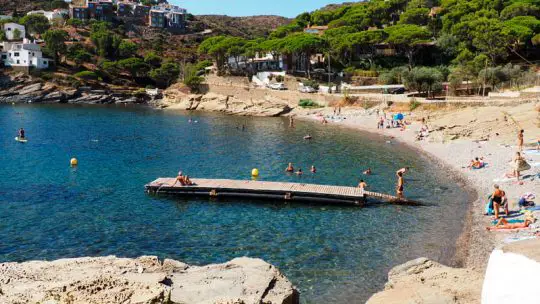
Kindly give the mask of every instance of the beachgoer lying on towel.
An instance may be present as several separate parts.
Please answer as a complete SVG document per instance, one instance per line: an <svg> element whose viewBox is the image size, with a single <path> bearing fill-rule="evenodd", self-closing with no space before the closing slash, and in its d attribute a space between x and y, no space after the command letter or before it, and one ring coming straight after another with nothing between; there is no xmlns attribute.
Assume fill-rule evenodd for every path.
<svg viewBox="0 0 540 304"><path fill-rule="evenodd" d="M504 230L513 229L526 228L531 224L533 223L533 220L529 218L525 219L524 223L519 223L511 224L504 218L500 218L496 225L492 227L486 227L487 230L491 231Z"/></svg>

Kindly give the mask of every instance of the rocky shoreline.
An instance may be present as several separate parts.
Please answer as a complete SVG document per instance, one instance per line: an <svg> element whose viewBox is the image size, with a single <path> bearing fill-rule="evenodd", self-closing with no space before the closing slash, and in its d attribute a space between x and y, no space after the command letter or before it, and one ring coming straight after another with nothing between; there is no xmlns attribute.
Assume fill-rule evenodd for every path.
<svg viewBox="0 0 540 304"><path fill-rule="evenodd" d="M44 261L33 261L21 263L0 263L0 302L5 304L26 303L45 303L49 304L72 303L102 304L125 303L216 303L258 304L262 303L285 304L299 304L299 293L295 288L277 268L260 259L246 258L236 258L226 263L203 266L191 266L175 260L166 259L160 262L156 256L144 256L134 259L109 257L62 259L50 262Z"/></svg>

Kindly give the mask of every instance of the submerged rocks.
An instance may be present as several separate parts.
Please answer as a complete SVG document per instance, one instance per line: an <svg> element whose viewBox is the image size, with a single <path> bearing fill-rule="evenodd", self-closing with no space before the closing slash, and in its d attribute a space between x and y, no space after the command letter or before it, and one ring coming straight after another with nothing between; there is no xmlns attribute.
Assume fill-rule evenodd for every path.
<svg viewBox="0 0 540 304"><path fill-rule="evenodd" d="M204 266L190 266L181 262L167 259L162 263L154 256L145 256L135 259L110 257L63 259L50 262L36 261L21 263L0 263L0 303L156 303L252 303L295 304L299 302L299 294L289 281L273 266L259 259L247 258L238 258L226 263Z"/></svg>

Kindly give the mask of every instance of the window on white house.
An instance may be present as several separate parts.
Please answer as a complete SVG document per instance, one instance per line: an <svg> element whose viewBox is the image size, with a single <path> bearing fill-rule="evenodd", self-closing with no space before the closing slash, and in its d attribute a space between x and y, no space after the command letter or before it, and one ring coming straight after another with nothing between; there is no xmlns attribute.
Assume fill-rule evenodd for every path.
<svg viewBox="0 0 540 304"><path fill-rule="evenodd" d="M19 53L17 52L15 52L14 55L14 57L19 57Z"/></svg>
<svg viewBox="0 0 540 304"><path fill-rule="evenodd" d="M16 60L18 61L15 63L20 64L20 60Z"/></svg>
<svg viewBox="0 0 540 304"><path fill-rule="evenodd" d="M6 29L9 31L11 31L11 28Z"/></svg>

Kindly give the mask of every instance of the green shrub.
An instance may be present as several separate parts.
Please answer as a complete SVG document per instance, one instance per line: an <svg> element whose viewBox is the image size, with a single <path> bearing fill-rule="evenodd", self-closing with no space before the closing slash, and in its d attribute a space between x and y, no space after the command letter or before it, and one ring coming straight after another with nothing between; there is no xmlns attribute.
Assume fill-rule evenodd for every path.
<svg viewBox="0 0 540 304"><path fill-rule="evenodd" d="M421 104L421 103L417 101L417 100L413 98L410 102L409 105L409 110L412 111L419 107Z"/></svg>
<svg viewBox="0 0 540 304"><path fill-rule="evenodd" d="M95 72L91 71L82 71L75 74L74 73L74 77L83 79L88 80L94 80L98 78L98 76Z"/></svg>
<svg viewBox="0 0 540 304"><path fill-rule="evenodd" d="M298 104L299 106L304 108L309 107L319 107L321 106L312 100L310 99L301 99Z"/></svg>
<svg viewBox="0 0 540 304"><path fill-rule="evenodd" d="M319 83L313 80L305 79L307 80L303 80L302 83L304 86L308 86L314 88L316 90L320 89L319 88Z"/></svg>

